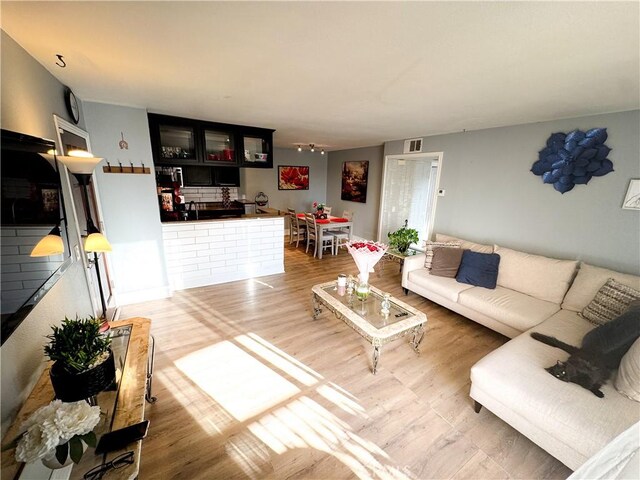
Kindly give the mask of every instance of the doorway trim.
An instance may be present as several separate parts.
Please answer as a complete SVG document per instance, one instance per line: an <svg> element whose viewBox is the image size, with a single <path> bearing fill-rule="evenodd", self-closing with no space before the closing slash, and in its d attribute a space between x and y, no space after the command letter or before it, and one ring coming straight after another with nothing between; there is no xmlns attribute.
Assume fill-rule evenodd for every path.
<svg viewBox="0 0 640 480"><path fill-rule="evenodd" d="M383 205L385 195L388 160L406 160L429 159L438 162L438 166L431 210L428 214L435 220L435 215L438 197L438 193L443 163L444 152L438 152L413 153L405 154L399 154L385 155L384 160L382 176L382 185L380 197L377 234L377 241L385 243L382 239L383 232L381 231L382 227ZM434 221L431 220L427 232L427 239L430 239L433 232Z"/></svg>

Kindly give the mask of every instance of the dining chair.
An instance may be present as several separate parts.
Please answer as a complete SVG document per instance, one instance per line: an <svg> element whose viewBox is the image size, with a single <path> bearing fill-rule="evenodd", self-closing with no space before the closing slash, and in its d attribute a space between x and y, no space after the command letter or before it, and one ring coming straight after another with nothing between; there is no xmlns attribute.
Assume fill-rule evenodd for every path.
<svg viewBox="0 0 640 480"><path fill-rule="evenodd" d="M323 210L326 215L329 216L331 215L332 207L326 206L325 206Z"/></svg>
<svg viewBox="0 0 640 480"><path fill-rule="evenodd" d="M297 215L296 210L288 207L288 214L290 221L290 225L289 229L290 233L290 240L289 244L293 243L294 239L296 242L296 249L299 245L299 241L306 239L306 234L307 230L305 222L300 220Z"/></svg>
<svg viewBox="0 0 640 480"><path fill-rule="evenodd" d="M319 248L326 249L324 248L329 248L332 254L334 253L334 236L324 231L321 238L318 238L318 230L316 220L313 214L305 213L305 221L307 229L307 242L306 250L307 254L311 243L314 243L314 257L316 256Z"/></svg>
<svg viewBox="0 0 640 480"><path fill-rule="evenodd" d="M342 227L344 228L339 228L327 230L327 232L334 236L334 254L338 254L340 247L344 247L348 243L350 230L353 227ZM344 218L351 222L353 218L353 212L345 209L343 212L342 218Z"/></svg>

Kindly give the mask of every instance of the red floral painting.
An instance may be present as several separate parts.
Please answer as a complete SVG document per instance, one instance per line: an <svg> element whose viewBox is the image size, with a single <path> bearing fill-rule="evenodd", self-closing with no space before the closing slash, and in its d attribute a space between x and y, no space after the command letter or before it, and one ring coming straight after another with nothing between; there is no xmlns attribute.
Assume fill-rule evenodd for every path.
<svg viewBox="0 0 640 480"><path fill-rule="evenodd" d="M309 190L309 166L278 166L278 190Z"/></svg>

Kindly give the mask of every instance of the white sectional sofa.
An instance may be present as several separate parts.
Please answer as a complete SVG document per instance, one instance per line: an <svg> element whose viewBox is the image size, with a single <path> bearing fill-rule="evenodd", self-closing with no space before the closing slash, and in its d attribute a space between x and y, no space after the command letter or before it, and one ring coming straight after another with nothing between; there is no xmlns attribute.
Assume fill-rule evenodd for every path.
<svg viewBox="0 0 640 480"><path fill-rule="evenodd" d="M640 404L618 393L612 384L615 376L602 388L605 398L599 398L577 384L561 382L544 369L569 356L565 352L534 340L528 333L535 331L554 336L570 344L580 346L583 335L595 326L578 315L609 278L640 291L640 277L621 273L570 260L558 260L520 252L502 247L477 244L438 234L435 241L461 241L461 247L485 253L498 253L501 257L496 290L458 283L455 279L432 276L424 267L425 255L408 258L403 266L402 283L404 290L414 292L513 339L479 361L471 370L471 397L476 401L476 410L483 406L502 419L572 469L576 469L618 435L640 420Z"/></svg>

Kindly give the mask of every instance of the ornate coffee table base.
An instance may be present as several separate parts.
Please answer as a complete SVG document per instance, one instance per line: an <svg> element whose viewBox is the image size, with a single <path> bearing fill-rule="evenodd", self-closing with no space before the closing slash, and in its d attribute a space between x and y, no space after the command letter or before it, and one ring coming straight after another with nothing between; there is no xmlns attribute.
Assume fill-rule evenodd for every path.
<svg viewBox="0 0 640 480"><path fill-rule="evenodd" d="M380 359L382 346L407 334L412 332L412 338L409 342L416 354L420 354L419 347L425 333L424 326L426 322L426 318L424 314L420 314L424 321L417 324L404 330L398 330L395 334L384 337L371 336L355 325L349 315L345 315L329 303L314 292L312 298L313 311L312 316L313 320L317 320L323 311L322 307L326 306L328 310L332 311L337 318L344 321L371 343L373 347L372 366L372 372L375 376L377 372L377 367Z"/></svg>

